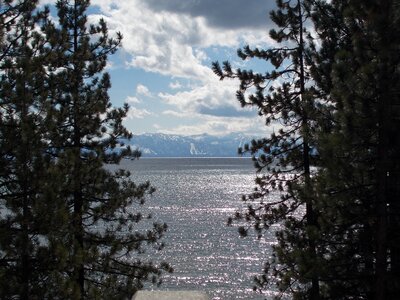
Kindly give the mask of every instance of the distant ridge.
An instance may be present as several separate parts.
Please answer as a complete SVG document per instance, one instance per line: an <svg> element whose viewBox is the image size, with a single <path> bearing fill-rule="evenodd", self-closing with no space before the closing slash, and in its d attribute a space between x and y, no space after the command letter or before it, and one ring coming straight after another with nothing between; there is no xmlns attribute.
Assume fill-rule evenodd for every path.
<svg viewBox="0 0 400 300"><path fill-rule="evenodd" d="M248 136L241 134L231 134L224 136L214 136L206 134L185 136L181 135L173 135L157 133L150 133L146 134L134 135L130 142L124 141L128 144L142 152L142 157L238 157L238 148L251 141L254 137Z"/></svg>

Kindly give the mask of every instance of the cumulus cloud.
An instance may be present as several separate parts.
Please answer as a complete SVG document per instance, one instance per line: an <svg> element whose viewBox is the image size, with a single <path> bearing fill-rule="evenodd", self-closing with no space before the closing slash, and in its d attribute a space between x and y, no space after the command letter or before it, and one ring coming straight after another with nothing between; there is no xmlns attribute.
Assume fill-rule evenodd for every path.
<svg viewBox="0 0 400 300"><path fill-rule="evenodd" d="M214 107L210 107L206 105L199 105L197 111L200 115L201 114L220 117L254 117L255 115L254 111L250 110L241 109L237 109L234 105L221 105Z"/></svg>
<svg viewBox="0 0 400 300"><path fill-rule="evenodd" d="M235 96L235 92L238 86L238 82L234 80L223 82L211 80L189 90L172 93L160 93L158 96L166 103L176 108L173 110L166 110L162 114L174 118L180 118L184 119L190 116L198 123L195 125L186 125L167 130L165 129L159 131L164 133L185 134L189 132L194 134L207 133L215 135L222 135L231 132L242 132L252 134L262 134L265 128L263 119L258 117L256 111L252 109L245 109L241 107Z"/></svg>
<svg viewBox="0 0 400 300"><path fill-rule="evenodd" d="M170 76L194 79L203 78L210 75L209 67L201 64L208 57L202 49L209 47L219 46L238 47L241 42L253 44L262 41L269 43L267 32L269 27L267 15L274 1L244 0L184 0L92 0L92 4L100 8L101 14L91 15L89 19L96 20L100 17L105 18L111 33L120 32L124 35L123 48L127 54L132 56L127 65ZM56 0L41 0L42 3L52 3Z"/></svg>
<svg viewBox="0 0 400 300"><path fill-rule="evenodd" d="M138 104L142 102L136 97L132 96L128 96L125 100L126 103L131 104Z"/></svg>
<svg viewBox="0 0 400 300"><path fill-rule="evenodd" d="M220 119L215 117L209 116L203 116L201 122L195 125L184 125L180 126L170 129L166 129L159 126L157 127L157 131L161 133L186 135L189 133L194 135L199 134L207 133L213 135L224 135L227 133L237 133L254 134L262 136L269 132L263 125L262 127L263 122L261 118L254 119L244 118L228 118Z"/></svg>
<svg viewBox="0 0 400 300"><path fill-rule="evenodd" d="M49 5L56 3L56 0L39 0L38 4L40 5L38 6Z"/></svg>
<svg viewBox="0 0 400 300"><path fill-rule="evenodd" d="M172 118L192 116L199 119L200 125L181 126L174 129L174 133L210 133L219 134L223 132L261 130L263 122L255 121L256 112L242 109L234 96L239 85L236 80L220 82L210 68L209 49L235 49L244 43L261 46L272 45L273 41L268 38L268 31L271 25L267 15L275 1L243 0L135 0L92 0L92 4L99 8L108 25L110 33L121 32L124 37L122 45L127 67L136 68L170 77L169 92L162 92L157 95L165 104L170 105L171 109L164 111L163 116L168 116ZM152 114L149 110L132 107L129 113L129 118L143 118ZM154 96L143 82L136 87L136 96ZM128 97L127 102L134 104L141 103L137 97Z"/></svg>
<svg viewBox="0 0 400 300"><path fill-rule="evenodd" d="M91 4L97 8L90 10L89 22L97 22L100 17L104 18L108 25L110 35L121 32L124 37L122 44L122 53L127 68L136 68L169 77L169 92L158 93L158 98L169 106L160 116L175 118L195 118L199 124L180 126L168 131L172 133L203 133L220 134L228 132L259 132L266 129L261 118L257 118L255 111L242 109L234 96L239 85L236 80L219 81L210 68L210 55L229 49L229 56L241 45L246 43L263 47L274 43L267 35L272 23L267 16L276 1L241 0L92 0ZM141 119L156 115L151 111L139 108L141 97L151 97L157 102L156 95L148 89L149 83L143 82L136 86L135 96L129 96L124 100L132 105L128 115L128 119ZM53 4L57 0L40 0L40 4ZM114 71L121 66L109 63L108 68ZM235 57L224 56L236 66Z"/></svg>
<svg viewBox="0 0 400 300"><path fill-rule="evenodd" d="M146 86L142 84L138 84L136 88L136 93L139 95L147 96L150 97L151 95L151 94L149 90Z"/></svg>
<svg viewBox="0 0 400 300"><path fill-rule="evenodd" d="M181 89L182 87L181 83L177 81L173 82L172 81L169 85L170 88L173 89Z"/></svg>
<svg viewBox="0 0 400 300"><path fill-rule="evenodd" d="M130 107L129 111L127 115L127 118L130 119L142 119L145 117L154 114L145 109L141 109L134 107Z"/></svg>
<svg viewBox="0 0 400 300"><path fill-rule="evenodd" d="M179 118L186 118L187 116L187 114L185 113L179 112L172 110L165 110L167 111L163 111L162 114L165 115L171 116Z"/></svg>
<svg viewBox="0 0 400 300"><path fill-rule="evenodd" d="M170 76L193 79L201 79L210 75L209 67L201 63L208 58L203 49L208 47L219 46L238 47L241 42L253 44L263 41L269 44L267 18L270 4L264 4L274 1L267 1L249 0L252 2L237 0L221 0L217 1L203 0L193 1L189 0L185 1L113 0L93 0L92 3L98 5L104 13L111 32L119 31L124 35L123 48L132 57L128 64L133 67ZM264 16L255 23L260 23L260 26L253 26L256 19L253 14ZM242 16L236 20L233 14L238 14Z"/></svg>
<svg viewBox="0 0 400 300"><path fill-rule="evenodd" d="M234 80L222 82L218 80L210 80L208 81L193 87L189 90L180 91L173 93L159 93L158 96L164 102L177 108L180 112L184 112L188 115L193 115L202 114L223 117L238 117L254 115L256 114L242 109L235 96L236 89L238 88L238 81Z"/></svg>

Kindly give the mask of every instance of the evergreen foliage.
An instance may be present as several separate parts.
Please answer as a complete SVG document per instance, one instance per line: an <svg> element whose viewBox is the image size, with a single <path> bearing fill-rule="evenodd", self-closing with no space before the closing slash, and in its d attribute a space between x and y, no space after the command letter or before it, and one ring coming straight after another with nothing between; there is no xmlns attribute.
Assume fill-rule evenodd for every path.
<svg viewBox="0 0 400 300"><path fill-rule="evenodd" d="M245 48L238 52L239 57L246 59L255 57L269 61L276 70L263 74L242 70L233 71L227 61L221 68L217 62L213 64L214 71L221 79L237 77L241 82L237 96L241 104L258 106L260 114L266 117L266 125L282 124L282 130L262 140L254 141L243 150L253 153L258 173L255 192L243 198L249 203L247 211L237 213L233 219L246 220L260 236L275 222L281 225L276 234L278 245L273 247L273 258L268 260L264 272L255 282L260 286L268 289L274 281L279 291L288 293L294 299L394 299L399 292L399 205L400 175L399 120L399 1L324 1L277 1L278 10L270 15L279 29L271 32L271 37L283 46L266 50ZM306 24L314 32L313 36L305 33L301 44L300 24ZM301 91L301 67L299 54L303 53L305 86ZM317 173L307 176L306 154ZM299 22L295 3L301 4L305 18ZM284 75L287 81L280 79L280 85L269 86L269 80L275 80ZM269 191L274 189L282 192L281 200ZM245 235L250 227L239 229ZM284 177L286 172L293 175Z"/></svg>
<svg viewBox="0 0 400 300"><path fill-rule="evenodd" d="M48 285L46 278L52 265L48 260L50 251L48 245L43 242L43 236L48 229L49 215L46 206L43 185L47 177L46 170L49 164L49 158L44 154L46 147L43 138L45 128L42 114L43 104L42 99L46 92L43 85L45 71L43 66L42 47L45 41L33 28L47 18L47 11L40 12L36 10L36 1L1 1L1 28L2 32L0 69L1 74L0 89L0 199L0 226L1 230L0 239L0 293L3 299L10 299L17 296L21 299L40 298L45 296Z"/></svg>
<svg viewBox="0 0 400 300"><path fill-rule="evenodd" d="M256 279L259 286L269 285L272 281L278 284L279 289L283 292L289 289L294 290L294 296L309 295L310 299L319 299L319 283L314 270L317 253L314 233L317 228L317 218L313 206L312 186L310 166L313 159L312 150L314 144L315 119L318 112L315 99L317 91L309 83L311 79L309 71L310 67L309 53L314 47L310 35L305 26L310 17L311 1L277 1L277 10L271 12L270 16L278 28L270 31L271 38L277 42L278 46L267 50L253 49L247 46L237 52L241 59L257 58L267 61L274 67L273 71L264 74L243 70L232 71L229 62L224 62L222 70L218 63L213 63L213 70L221 78L238 78L241 82L237 97L242 105L257 106L260 115L265 116L266 125L279 127L278 133L273 133L270 137L255 141L245 147L244 151L251 151L259 175L256 180L257 187L253 193L242 200L249 202L248 210L244 213L238 212L234 219L245 219L251 223L260 236L274 223L283 223L285 228L276 233L279 243L274 249L275 256L266 264L265 274ZM266 201L274 190L285 191L280 199L273 199ZM305 218L298 217L302 212L305 208ZM241 233L246 234L247 230L241 227ZM239 149L240 154L244 149Z"/></svg>
<svg viewBox="0 0 400 300"><path fill-rule="evenodd" d="M399 94L397 87L399 83L399 59L397 53L400 45L398 37L398 13L394 1L333 1L327 13L340 17L333 21L332 17L315 22L320 33L329 38L320 52L318 61L330 61L331 72L324 80L331 86L326 90L334 104L335 110L333 121L329 130L325 129L319 133L321 160L321 170L318 176L319 200L319 208L325 217L320 219L325 242L327 294L329 298L340 299L393 299L399 291L400 276L397 270L398 221L399 211L397 206L399 191L395 186L399 179L399 154L398 134L394 133L399 127L398 116L396 110ZM331 22L340 25L335 33L328 29Z"/></svg>
<svg viewBox="0 0 400 300"><path fill-rule="evenodd" d="M104 71L108 56L118 50L122 37L110 38L104 19L95 24L89 24L85 13L91 2L85 0L57 1L58 20L53 24L46 10L41 12L36 9L37 1L1 1L2 38L1 75L0 180L1 184L0 293L4 299L15 298L26 299L123 299L131 297L135 291L143 287L144 280L159 284L162 271L172 271L168 264L157 265L139 259L148 246L161 250L164 246L160 241L166 229L166 224L154 223L150 229L143 230L145 224L150 224L147 217L140 214L139 207L154 190L149 183L134 184L128 171L107 169L104 164L118 164L122 158L136 159L141 154L118 142L132 136L122 124L129 107L112 108L107 91L110 87L110 76Z"/></svg>

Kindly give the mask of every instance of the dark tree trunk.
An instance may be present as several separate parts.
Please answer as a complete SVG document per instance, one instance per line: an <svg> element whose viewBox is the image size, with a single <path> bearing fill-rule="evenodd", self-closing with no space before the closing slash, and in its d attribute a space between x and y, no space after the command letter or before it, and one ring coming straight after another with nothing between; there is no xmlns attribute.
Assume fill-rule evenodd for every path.
<svg viewBox="0 0 400 300"><path fill-rule="evenodd" d="M316 226L316 218L312 202L312 193L310 167L310 157L309 134L309 121L307 108L309 110L308 99L304 97L305 91L305 81L304 58L303 16L302 4L300 0L298 0L299 28L299 48L300 74L300 92L302 99L301 99L303 108L302 112L303 116L302 120L303 148L303 158L305 183L306 199L306 214L307 226ZM317 276L313 275L311 279L310 299L315 300L319 299L319 281ZM313 238L309 238L309 243L310 253L315 259L317 255L315 242Z"/></svg>

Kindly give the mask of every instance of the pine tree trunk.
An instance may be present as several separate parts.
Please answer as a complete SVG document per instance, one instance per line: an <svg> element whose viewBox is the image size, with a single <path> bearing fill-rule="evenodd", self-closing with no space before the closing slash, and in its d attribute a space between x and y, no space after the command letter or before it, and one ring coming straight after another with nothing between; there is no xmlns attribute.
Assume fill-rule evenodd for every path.
<svg viewBox="0 0 400 300"><path fill-rule="evenodd" d="M28 192L29 188L28 181L28 174L19 170L21 178L22 206L22 221L21 228L22 232L21 257L21 284L22 288L21 293L21 300L28 300L30 296L29 286L30 286L31 275L29 245L29 197ZM19 168L28 168L29 151L28 138L25 131L29 125L25 123L28 117L27 115L28 109L26 103L26 88L24 85L23 90L21 110L21 122L20 126L22 143L21 151L20 164ZM22 84L25 85L24 81Z"/></svg>
<svg viewBox="0 0 400 300"><path fill-rule="evenodd" d="M307 109L309 108L308 99L304 97L305 93L305 81L304 58L304 48L303 25L303 13L301 0L298 0L299 28L299 50L300 72L300 90L303 110L302 111L303 116L302 121L303 149L303 157L306 200L306 218L307 226L316 226L316 219L311 197L312 191L310 173L310 158L308 114ZM313 273L311 280L311 288L309 292L310 298L312 300L319 300L319 278ZM313 237L309 237L309 249L314 261L317 256L316 245Z"/></svg>
<svg viewBox="0 0 400 300"><path fill-rule="evenodd" d="M387 299L388 283L388 234L388 207L391 201L388 191L388 180L390 176L390 171L389 167L391 164L389 152L391 140L390 134L391 122L390 100L391 98L390 92L391 88L390 83L392 74L390 72L391 59L390 48L392 38L388 29L391 25L387 23L392 5L390 0L382 0L379 5L380 11L379 27L377 29L379 36L379 49L380 63L378 89L379 96L378 99L378 126L377 177L377 214L377 228L376 241L377 245L376 260L376 274L375 300L382 300Z"/></svg>
<svg viewBox="0 0 400 300"><path fill-rule="evenodd" d="M376 300L382 300L386 299L387 281L387 212L386 185L386 174L385 165L383 162L384 158L382 158L377 171L378 180L377 199L377 211L378 215L376 237L377 248L376 253L376 286L375 288ZM380 150L378 156L384 155L384 150ZM379 147L382 148L381 140Z"/></svg>
<svg viewBox="0 0 400 300"><path fill-rule="evenodd" d="M75 255L79 255L79 260L77 265L75 265L74 278L76 282L79 289L80 299L84 299L84 285L85 281L84 270L84 259L83 255L84 251L84 239L83 216L83 199L81 183L80 178L81 178L80 155L81 148L80 147L80 130L79 125L76 120L78 112L78 103L74 100L75 119L74 130L74 145L75 149L74 154L74 158L75 162L73 174L74 174L74 190L73 194L74 208L73 214L74 218L74 233L75 245L74 249Z"/></svg>
<svg viewBox="0 0 400 300"><path fill-rule="evenodd" d="M78 93L76 93L73 100L74 110L74 158L75 162L74 169L74 191L73 193L74 209L73 213L74 217L74 227L75 249L75 255L80 255L79 262L75 267L75 272L74 277L79 288L80 299L84 299L84 284L85 280L84 271L84 259L83 255L84 251L84 239L83 216L83 199L81 181L80 182L81 174L81 164L80 157L81 153L80 130L78 119L79 119L79 110Z"/></svg>
<svg viewBox="0 0 400 300"><path fill-rule="evenodd" d="M74 133L73 131L74 142L73 140L75 150L74 155L75 164L74 169L74 178L75 182L74 191L74 221L75 219L74 233L76 245L75 253L81 254L79 263L75 267L75 279L79 289L80 299L84 300L84 286L85 282L84 261L84 243L83 212L83 198L81 184L79 178L81 178L81 163L80 159L81 153L81 132L79 119L81 118L79 107L80 106L79 87L81 75L78 65L79 61L75 60L74 63L75 72L72 96L73 103ZM74 55L77 56L79 45L78 5L77 1L74 1L74 31L73 35L74 43ZM75 59L79 59L79 57L75 57Z"/></svg>
<svg viewBox="0 0 400 300"><path fill-rule="evenodd" d="M75 191L74 196L74 227L75 249L75 255L83 255L83 250L84 244L83 237L82 214L82 198L81 193ZM75 266L74 275L77 285L79 289L80 299L84 299L84 283L85 279L84 274L84 265L82 261L83 257L80 257L79 263Z"/></svg>
<svg viewBox="0 0 400 300"><path fill-rule="evenodd" d="M22 236L22 254L21 259L22 265L21 270L22 274L21 279L22 279L22 283L21 300L28 300L30 295L29 289L30 275L31 271L30 270L30 262L29 255L30 255L28 250L29 246L28 219L27 221L28 215L28 204L27 193L26 188L23 192L23 207Z"/></svg>
<svg viewBox="0 0 400 300"><path fill-rule="evenodd" d="M388 248L390 255L390 273L389 294L387 298L393 299L400 295L400 137L399 133L400 127L400 92L399 88L400 74L400 59L398 54L398 50L400 46L399 28L400 20L400 2L393 1L391 4L394 18L391 21L392 30L389 31L395 33L390 35L391 47L388 49L391 60L391 64L393 72L389 72L392 84L389 85L389 93L390 105L389 110L391 114L389 127L390 131L389 147L388 147L390 163L390 168L387 180L387 195L389 204L388 211Z"/></svg>
<svg viewBox="0 0 400 300"><path fill-rule="evenodd" d="M29 248L29 244L28 221L28 201L26 192L26 188L23 192L23 210L22 215L23 213L22 219L23 217L22 226L22 243L21 247L22 252L21 259L22 266L21 267L21 282L22 280L21 300L28 300L30 296L29 290L31 273L30 266L30 254L28 248Z"/></svg>

